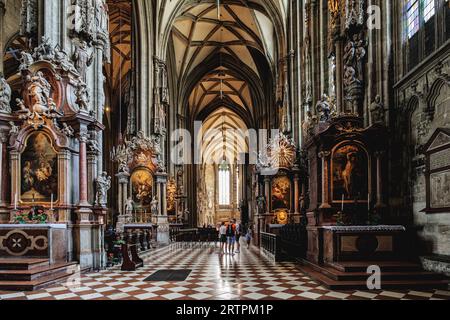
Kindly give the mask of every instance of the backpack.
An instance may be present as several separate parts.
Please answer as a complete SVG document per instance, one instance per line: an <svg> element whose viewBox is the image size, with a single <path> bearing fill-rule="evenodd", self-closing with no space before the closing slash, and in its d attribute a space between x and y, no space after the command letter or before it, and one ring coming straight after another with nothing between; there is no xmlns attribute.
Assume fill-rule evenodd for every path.
<svg viewBox="0 0 450 320"><path fill-rule="evenodd" d="M234 236L234 229L233 225L234 226L233 224L229 224L227 227L227 233L226 231L227 236Z"/></svg>

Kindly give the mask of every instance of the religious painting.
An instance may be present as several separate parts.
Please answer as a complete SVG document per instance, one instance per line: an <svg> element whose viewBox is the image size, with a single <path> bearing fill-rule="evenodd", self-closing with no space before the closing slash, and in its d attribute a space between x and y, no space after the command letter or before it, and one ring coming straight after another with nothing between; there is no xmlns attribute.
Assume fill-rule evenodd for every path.
<svg viewBox="0 0 450 320"><path fill-rule="evenodd" d="M174 178L170 178L168 182L167 187L167 211L169 215L173 215L176 214L176 205L175 200L176 202L175 196L176 198L177 189L176 182Z"/></svg>
<svg viewBox="0 0 450 320"><path fill-rule="evenodd" d="M358 145L354 144L347 144L336 149L332 157L332 186L333 202L341 202L343 197L345 201L353 201L357 200L362 202L367 201L368 189L368 156L364 149Z"/></svg>
<svg viewBox="0 0 450 320"><path fill-rule="evenodd" d="M138 169L133 172L131 177L131 181L133 198L134 202L138 204L142 207L146 207L150 205L152 200L153 177L148 169Z"/></svg>
<svg viewBox="0 0 450 320"><path fill-rule="evenodd" d="M32 202L49 203L52 199L56 202L58 191L58 177L57 154L53 147L51 140L45 133L39 132L33 134L28 138L24 152L21 155L21 194L20 198L22 202L28 203Z"/></svg>
<svg viewBox="0 0 450 320"><path fill-rule="evenodd" d="M291 206L291 183L289 178L285 176L281 177L277 177L273 179L272 184L272 210L275 211L281 210L285 210L289 211Z"/></svg>
<svg viewBox="0 0 450 320"><path fill-rule="evenodd" d="M450 170L434 173L430 175L430 205L432 209L445 208L450 208Z"/></svg>

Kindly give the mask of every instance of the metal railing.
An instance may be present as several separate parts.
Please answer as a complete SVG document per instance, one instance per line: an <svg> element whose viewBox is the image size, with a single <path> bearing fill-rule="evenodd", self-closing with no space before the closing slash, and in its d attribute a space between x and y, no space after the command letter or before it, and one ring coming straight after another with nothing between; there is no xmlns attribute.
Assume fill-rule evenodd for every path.
<svg viewBox="0 0 450 320"><path fill-rule="evenodd" d="M263 254L264 254L274 261L279 261L281 258L280 241L279 236L269 233L261 232L260 235L260 241L261 245L260 248Z"/></svg>

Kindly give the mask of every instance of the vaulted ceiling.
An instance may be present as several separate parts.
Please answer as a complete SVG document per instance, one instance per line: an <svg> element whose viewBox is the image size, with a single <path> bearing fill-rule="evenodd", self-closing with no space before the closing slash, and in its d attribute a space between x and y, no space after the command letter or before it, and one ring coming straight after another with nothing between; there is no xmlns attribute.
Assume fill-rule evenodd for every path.
<svg viewBox="0 0 450 320"><path fill-rule="evenodd" d="M127 80L127 75L132 67L132 2L129 0L108 0L107 2L109 10L110 24L111 58L111 63L105 67L105 70L109 87L112 92L124 86L124 84Z"/></svg>
<svg viewBox="0 0 450 320"><path fill-rule="evenodd" d="M219 52L228 54L250 67L258 75L258 70L250 48L254 48L271 59L273 55L273 27L269 19L261 12L248 6L243 2L239 4L225 4L218 6L213 3L207 3L195 5L182 14L176 21L172 30L173 39L175 50L177 75L182 76L190 71L212 54Z"/></svg>
<svg viewBox="0 0 450 320"><path fill-rule="evenodd" d="M204 163L222 163L224 155L228 161L233 162L242 153L247 153L249 149L245 134L246 134L247 127L242 118L233 111L226 107L220 107L211 113L203 122L203 139L198 141L203 141L201 148L203 160Z"/></svg>

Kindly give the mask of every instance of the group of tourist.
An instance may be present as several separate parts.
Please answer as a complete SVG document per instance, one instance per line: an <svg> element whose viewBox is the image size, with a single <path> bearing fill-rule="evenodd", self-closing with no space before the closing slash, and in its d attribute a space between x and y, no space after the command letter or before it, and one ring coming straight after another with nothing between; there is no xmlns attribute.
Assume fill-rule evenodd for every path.
<svg viewBox="0 0 450 320"><path fill-rule="evenodd" d="M242 224L235 219L232 219L230 223L227 224L223 221L219 229L220 250L221 254L226 254L235 255L235 253L240 253L241 246L240 242L243 235L244 236L247 244L247 248L250 248L250 246L253 234L252 233L252 227L250 226L246 228L245 233Z"/></svg>

